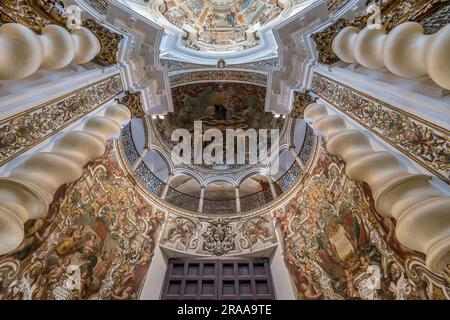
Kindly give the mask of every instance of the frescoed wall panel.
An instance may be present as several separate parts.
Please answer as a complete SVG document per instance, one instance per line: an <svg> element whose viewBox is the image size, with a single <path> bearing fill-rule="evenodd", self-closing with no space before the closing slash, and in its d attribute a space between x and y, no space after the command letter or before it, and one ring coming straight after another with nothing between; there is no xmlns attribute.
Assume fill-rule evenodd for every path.
<svg viewBox="0 0 450 320"><path fill-rule="evenodd" d="M277 227L282 232L284 259L299 299L416 299L450 299L450 287L446 286L443 278L432 273L426 269L423 255L410 250L397 241L395 234L395 221L379 215L374 208L370 190L365 184L352 181L344 173L345 163L337 157L328 154L323 146L317 164L307 177L298 192L286 207L273 212Z"/></svg>
<svg viewBox="0 0 450 320"><path fill-rule="evenodd" d="M87 165L81 178L72 184L60 188L55 197L47 216L26 223L26 238L15 251L0 257L0 299L13 299L113 299L124 300L137 298L153 255L156 238L164 217L162 213L158 212L137 193L123 171L119 167L116 161L113 148L109 146L104 156L93 161Z"/></svg>

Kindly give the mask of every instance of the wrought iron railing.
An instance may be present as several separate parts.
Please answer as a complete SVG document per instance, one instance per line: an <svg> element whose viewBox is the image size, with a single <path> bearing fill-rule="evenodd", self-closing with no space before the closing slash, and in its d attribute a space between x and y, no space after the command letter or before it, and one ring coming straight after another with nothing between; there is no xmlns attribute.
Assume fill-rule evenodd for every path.
<svg viewBox="0 0 450 320"><path fill-rule="evenodd" d="M220 198L216 199L210 198L204 198L203 203L203 213L208 214L234 214L237 212L236 207L236 198Z"/></svg>
<svg viewBox="0 0 450 320"><path fill-rule="evenodd" d="M128 123L128 124L124 126L121 132L121 137L125 155L127 160L128 160L129 165L132 166L139 156L139 154L136 147L134 143L134 139L132 137L131 126L131 122Z"/></svg>
<svg viewBox="0 0 450 320"><path fill-rule="evenodd" d="M262 190L258 192L250 195L242 196L240 198L241 212L247 212L262 206L271 201L267 198L267 194Z"/></svg>
<svg viewBox="0 0 450 320"><path fill-rule="evenodd" d="M195 212L197 212L199 204L200 198L196 196L190 195L179 191L171 187L169 187L165 200L166 201L171 204L177 207L181 208Z"/></svg>
<svg viewBox="0 0 450 320"><path fill-rule="evenodd" d="M151 192L161 198L166 183L157 178L147 166L145 162L141 162L134 172L137 179ZM184 193L170 186L164 200L169 203L177 207L194 212L198 212L200 197ZM236 203L236 198L209 198L205 197L203 200L203 208L202 213L207 214L234 214L237 212ZM263 206L274 200L270 189L266 188L256 193L239 197L241 212L247 212ZM302 170L298 162L294 159L290 167L274 184L278 192L282 191L283 193L290 189L302 176ZM131 126L127 124L122 131L122 139L126 157L131 166L139 156L131 136ZM304 141L298 156L305 165L308 161L313 147L314 139L313 131L311 127L307 126Z"/></svg>
<svg viewBox="0 0 450 320"><path fill-rule="evenodd" d="M144 162L141 162L134 172L135 176L146 186L149 191L158 196L161 196L162 193L165 185L165 183L155 176L152 172L147 166Z"/></svg>

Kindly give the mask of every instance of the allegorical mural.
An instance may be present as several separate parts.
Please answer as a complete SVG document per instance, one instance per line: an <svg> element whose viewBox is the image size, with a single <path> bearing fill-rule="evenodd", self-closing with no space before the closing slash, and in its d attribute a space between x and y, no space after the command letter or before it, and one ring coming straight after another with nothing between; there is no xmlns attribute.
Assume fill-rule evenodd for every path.
<svg viewBox="0 0 450 320"><path fill-rule="evenodd" d="M93 161L85 167L83 176L77 181L69 185L63 186L57 192L46 216L26 223L25 227L26 233L24 241L17 249L6 255L0 257L0 299L8 300L33 299L116 299L120 300L133 299L138 297L154 251L156 238L165 215L157 211L138 194L124 172L119 167L115 159L113 147L109 146L104 156Z"/></svg>
<svg viewBox="0 0 450 320"><path fill-rule="evenodd" d="M185 46L197 50L223 51L230 50L240 50L250 48L259 44L259 38L255 30L278 16L283 11L277 0L164 0L163 4L160 5L159 10L169 22L181 28L186 33L183 38Z"/></svg>
<svg viewBox="0 0 450 320"><path fill-rule="evenodd" d="M450 299L450 287L446 286L444 279L426 269L423 255L410 250L397 241L395 234L395 220L380 216L374 208L371 192L367 185L350 180L344 173L345 163L337 157L327 153L323 146L317 164L307 176L304 183L286 208L276 210L273 215L283 237L284 259L297 292L299 299L441 299Z"/></svg>
<svg viewBox="0 0 450 320"><path fill-rule="evenodd" d="M243 254L273 247L277 241L274 229L269 212L260 216L243 219L230 219L218 218L205 220L201 220L185 217L170 215L164 227L160 243L163 247L182 252L207 256L217 256L237 254Z"/></svg>
<svg viewBox="0 0 450 320"><path fill-rule="evenodd" d="M178 142L171 142L171 135L174 130L180 128L188 129L192 134L194 131L194 121L202 121L203 131L212 128L223 130L228 128L245 130L251 128L256 130L261 129L281 128L284 122L282 118L275 118L272 114L264 111L266 88L261 86L238 83L200 83L174 87L172 92L174 111L166 116L164 120L156 122L160 133L166 142L170 145L174 145Z"/></svg>

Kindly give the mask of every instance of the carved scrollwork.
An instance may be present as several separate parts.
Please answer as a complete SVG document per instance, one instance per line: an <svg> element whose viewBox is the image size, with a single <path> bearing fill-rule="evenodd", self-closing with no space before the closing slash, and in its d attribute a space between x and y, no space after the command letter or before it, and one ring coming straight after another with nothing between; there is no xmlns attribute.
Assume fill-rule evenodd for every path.
<svg viewBox="0 0 450 320"><path fill-rule="evenodd" d="M123 104L129 108L132 114L132 118L141 118L145 116L145 113L142 106L140 96L140 92L130 93L129 91L125 91L125 96L121 99L120 103Z"/></svg>
<svg viewBox="0 0 450 320"><path fill-rule="evenodd" d="M294 101L292 109L290 115L293 118L303 118L303 115L305 107L312 103L313 101L312 97L310 96L308 91L304 93L299 92L295 92L294 97Z"/></svg>
<svg viewBox="0 0 450 320"><path fill-rule="evenodd" d="M220 256L225 254L235 249L235 243L234 241L237 235L233 230L232 226L230 225L230 221L220 218L210 221L210 225L206 229L202 236L204 240L203 246L203 250L212 253L213 255Z"/></svg>
<svg viewBox="0 0 450 320"><path fill-rule="evenodd" d="M318 53L318 62L325 64L333 64L339 60L332 50L331 46L332 40L337 34L341 30L346 27L350 25L348 21L344 19L339 19L333 24L321 31L313 34L311 36L314 41L316 45L316 49Z"/></svg>
<svg viewBox="0 0 450 320"><path fill-rule="evenodd" d="M100 24L96 21L92 19L87 19L83 22L84 26L91 30L98 38L101 44L101 49L100 53L96 57L96 61L100 64L105 66L112 65L117 63L117 53L119 48L119 44L123 37L122 35L113 32Z"/></svg>

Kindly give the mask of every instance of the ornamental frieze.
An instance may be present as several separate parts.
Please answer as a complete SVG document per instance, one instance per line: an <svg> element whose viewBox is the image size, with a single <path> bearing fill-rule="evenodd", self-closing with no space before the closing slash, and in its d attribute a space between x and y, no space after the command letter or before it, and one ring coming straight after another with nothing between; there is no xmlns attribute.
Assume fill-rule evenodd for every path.
<svg viewBox="0 0 450 320"><path fill-rule="evenodd" d="M242 254L266 249L272 246L276 243L276 236L273 224L269 212L255 217L238 219L223 219L221 218L200 220L196 218L178 216L174 214L170 214L166 224L164 226L160 243L163 247L180 252L202 255L214 255L218 256L236 254Z"/></svg>
<svg viewBox="0 0 450 320"><path fill-rule="evenodd" d="M64 128L80 119L113 98L123 90L120 75L115 75L98 82L82 88L58 98L58 99L48 102L6 119L0 121L0 165L3 165L39 143L47 139Z"/></svg>
<svg viewBox="0 0 450 320"><path fill-rule="evenodd" d="M312 89L317 95L337 108L396 148L404 154L429 170L448 183L450 182L450 147L449 132L445 129L432 124L386 103L375 99L361 92L330 79L315 72L313 76Z"/></svg>
<svg viewBox="0 0 450 320"><path fill-rule="evenodd" d="M171 87L175 87L181 85L191 83L207 81L226 81L245 82L252 83L257 85L266 86L267 82L267 76L264 74L253 72L249 72L230 70L215 70L211 71L200 71L177 74L170 77Z"/></svg>
<svg viewBox="0 0 450 320"><path fill-rule="evenodd" d="M239 64L233 64L233 68L252 69L264 71L268 71L277 67L278 63L278 58L270 58L263 60L255 61ZM195 69L202 67L202 65L181 61L169 59L160 59L161 64L170 72L178 71L182 70Z"/></svg>

